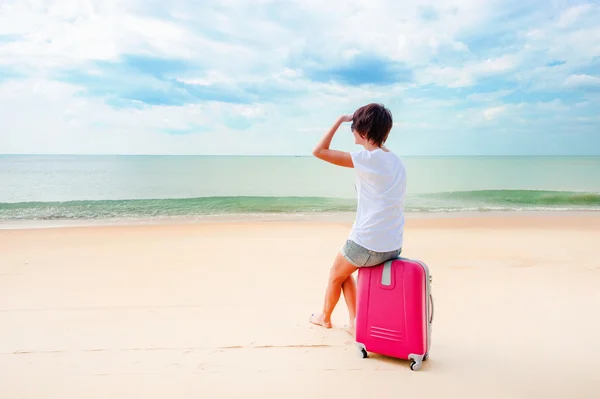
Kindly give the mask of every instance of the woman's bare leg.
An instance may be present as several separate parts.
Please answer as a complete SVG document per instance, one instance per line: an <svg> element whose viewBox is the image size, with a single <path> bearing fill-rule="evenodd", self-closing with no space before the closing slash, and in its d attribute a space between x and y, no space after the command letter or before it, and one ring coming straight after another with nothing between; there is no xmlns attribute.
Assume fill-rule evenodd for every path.
<svg viewBox="0 0 600 399"><path fill-rule="evenodd" d="M357 292L356 283L354 277L350 274L342 284L342 289L348 310L349 314L349 324L347 327L351 333L354 329L355 322L356 316L357 296Z"/></svg>
<svg viewBox="0 0 600 399"><path fill-rule="evenodd" d="M310 322L327 328L331 328L331 315L341 295L343 282L357 270L357 267L348 262L341 253L338 253L331 269L328 284L326 291L322 313L319 315L311 315ZM355 298L356 289L352 286L348 286L354 293ZM355 312L355 302L354 304L354 314ZM351 296L350 292L348 295Z"/></svg>

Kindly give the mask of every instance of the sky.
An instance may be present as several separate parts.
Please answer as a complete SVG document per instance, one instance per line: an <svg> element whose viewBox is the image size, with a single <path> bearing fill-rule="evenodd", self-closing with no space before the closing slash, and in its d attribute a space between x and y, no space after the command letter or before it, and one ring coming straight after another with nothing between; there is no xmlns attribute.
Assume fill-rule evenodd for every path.
<svg viewBox="0 0 600 399"><path fill-rule="evenodd" d="M308 155L337 118L373 101L389 107L395 123L386 146L402 155L600 155L600 23L600 1L445 0L441 1L374 0L347 1L335 0L222 0L50 1L0 0L0 154L175 154ZM343 124L332 141L332 149L357 150L348 124Z"/></svg>

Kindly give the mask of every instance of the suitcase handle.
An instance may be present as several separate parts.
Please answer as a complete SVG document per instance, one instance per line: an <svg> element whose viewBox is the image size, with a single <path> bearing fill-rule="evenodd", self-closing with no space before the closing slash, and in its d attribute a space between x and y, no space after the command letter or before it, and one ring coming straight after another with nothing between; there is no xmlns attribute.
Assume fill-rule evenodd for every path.
<svg viewBox="0 0 600 399"><path fill-rule="evenodd" d="M430 294L429 297L430 306L431 310L430 318L429 319L429 323L432 323L434 314L434 304L432 294Z"/></svg>

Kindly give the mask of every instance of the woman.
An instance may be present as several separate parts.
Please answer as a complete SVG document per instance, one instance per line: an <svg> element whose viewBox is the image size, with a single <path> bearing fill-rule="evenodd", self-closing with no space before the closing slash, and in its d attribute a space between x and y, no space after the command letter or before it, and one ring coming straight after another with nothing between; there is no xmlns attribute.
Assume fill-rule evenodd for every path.
<svg viewBox="0 0 600 399"><path fill-rule="evenodd" d="M356 110L353 115L347 115L339 118L314 149L313 156L336 165L355 169L357 177L357 209L356 218L347 241L336 257L331 269L322 312L318 315L312 314L309 322L331 329L331 315L343 291L349 313L350 320L348 331L354 335L356 312L356 284L352 275L360 267L375 266L400 255L403 243L404 217L404 198L406 190L406 172L403 162L399 157L384 146L392 127L393 122L391 112L381 104L368 104ZM339 126L345 122L352 122L351 129L354 135L356 143L364 148L350 153L329 149L330 143Z"/></svg>

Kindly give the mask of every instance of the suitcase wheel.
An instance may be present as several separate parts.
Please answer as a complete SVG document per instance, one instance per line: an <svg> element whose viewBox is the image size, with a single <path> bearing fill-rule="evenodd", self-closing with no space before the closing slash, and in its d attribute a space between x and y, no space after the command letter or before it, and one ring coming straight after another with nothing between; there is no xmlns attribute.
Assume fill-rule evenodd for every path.
<svg viewBox="0 0 600 399"><path fill-rule="evenodd" d="M423 355L425 356L420 356L411 354L409 357L410 363L410 368L412 371L416 371L421 369L423 362L428 356L428 354Z"/></svg>
<svg viewBox="0 0 600 399"><path fill-rule="evenodd" d="M421 363L418 363L413 360L410 364L410 369L414 371L416 371L420 369L421 367Z"/></svg>
<svg viewBox="0 0 600 399"><path fill-rule="evenodd" d="M368 357L368 351L367 353L366 348L363 344L357 343L356 345L357 347L359 356L364 359Z"/></svg>

